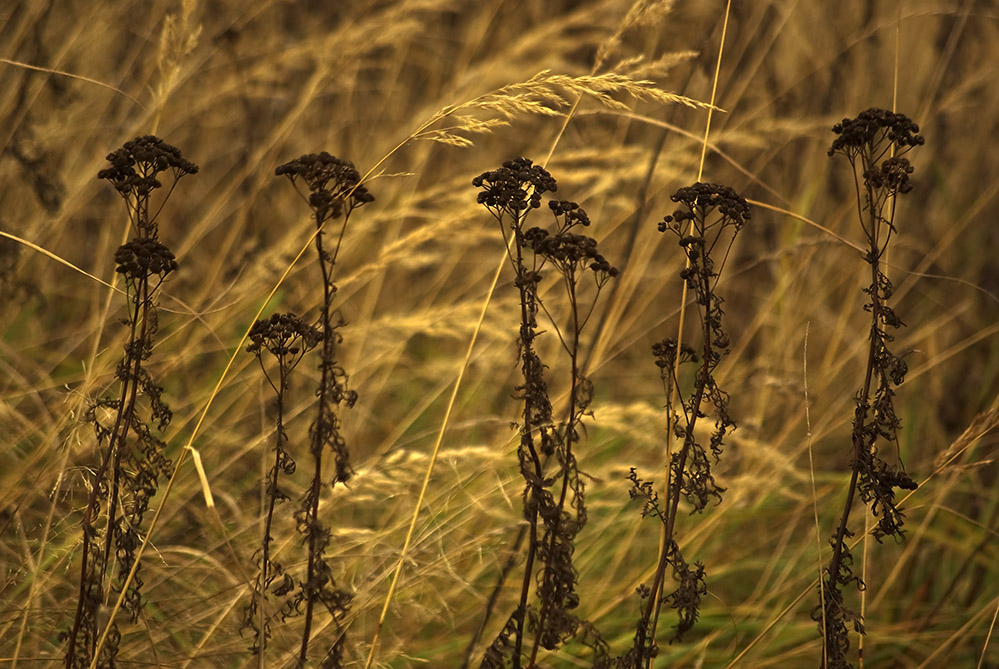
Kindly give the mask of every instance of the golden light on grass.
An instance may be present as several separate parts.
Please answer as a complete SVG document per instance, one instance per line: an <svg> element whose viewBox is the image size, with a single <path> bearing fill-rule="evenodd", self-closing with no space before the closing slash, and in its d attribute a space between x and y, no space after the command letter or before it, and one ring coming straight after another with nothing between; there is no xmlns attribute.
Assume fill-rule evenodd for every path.
<svg viewBox="0 0 999 669"><path fill-rule="evenodd" d="M0 655L16 667L61 663L78 590L81 517L99 461L93 429L82 421L92 401L115 390L126 315L113 255L130 235L115 191L96 177L110 151L130 138L155 132L202 168L174 191L159 220L159 239L176 254L180 266L157 290L159 331L147 362L175 416L163 434L169 458L184 463L151 500L158 516L141 561L145 604L138 624L123 624L118 659L167 666L258 667L239 628L260 541L264 474L274 461L272 393L241 339L257 318L292 310L314 319L318 284L308 209L272 171L291 157L324 150L355 163L378 199L353 218L342 239L335 306L346 322L340 360L359 396L341 425L356 474L349 487L324 488L318 511L332 533L326 556L338 582L354 594L344 626L349 666L461 666L523 519L523 482L516 467L516 293L490 218L476 203L472 178L518 156L531 156L558 177L557 197L577 200L594 222L587 231L622 274L602 295L581 339L582 362L595 390L584 438L573 450L585 482L589 520L575 541L580 616L599 628L614 655L630 648L640 612L635 587L651 581L660 537L628 497L627 471L662 477L665 412L650 345L678 329L684 253L654 227L677 207L668 196L697 179L703 146L705 180L731 185L752 204L753 217L726 260L720 284L731 351L716 372L737 425L713 474L726 490L723 503L677 521L679 547L708 571L699 620L681 643L667 644L676 614L663 607L657 666L817 666L821 655L816 564L826 564L848 481L853 401L870 346L853 180L827 153L833 124L870 107L899 110L918 122L927 143L911 155L917 187L899 201L887 273L896 287L890 303L904 323L891 346L911 370L894 397L900 457L920 488L899 500L909 529L905 543L872 543L866 559L864 666L989 666L996 661L997 518L994 485L999 469L999 276L995 270L997 163L989 139L999 126L999 85L989 65L999 57L999 16L983 3L732 3L721 64L717 66L726 3L623 1L488 3L412 0L377 3L174 3L50 8L25 0L13 3L0 25L0 404L0 573ZM290 449L305 457L318 370L308 361L294 370L285 411ZM273 556L296 574L307 565L292 515L309 477L305 467L285 482L292 503L276 506ZM550 365L552 405L562 407L571 390L554 324L539 314L538 355ZM265 666L294 666L301 642L300 622L273 620ZM474 667L520 597L519 575L498 591L494 615L471 656ZM537 666L592 666L593 654L580 642L537 654ZM334 643L337 626L319 606L310 643L318 656ZM538 285L556 323L570 312L554 275ZM703 132L715 81L717 90L709 138ZM695 341L689 313L681 337ZM102 617L118 595L107 591Z"/></svg>

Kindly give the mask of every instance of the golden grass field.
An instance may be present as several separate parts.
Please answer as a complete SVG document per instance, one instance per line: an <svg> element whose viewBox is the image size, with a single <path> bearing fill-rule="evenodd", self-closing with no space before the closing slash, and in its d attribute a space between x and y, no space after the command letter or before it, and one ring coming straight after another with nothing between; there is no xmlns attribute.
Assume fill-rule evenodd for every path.
<svg viewBox="0 0 999 669"><path fill-rule="evenodd" d="M175 414L164 438L178 470L168 495L163 481L151 509L162 508L141 563L146 606L139 624L123 622L119 667L258 667L239 626L260 534L263 476L271 462L271 390L241 340L257 316L316 305L314 254L297 257L313 235L307 207L274 166L322 149L355 163L376 201L352 214L337 264L338 306L346 322L340 359L360 400L341 417L356 476L323 496L324 520L334 532L327 554L340 582L355 594L348 623L348 666L365 666L414 512L416 524L384 618L371 667L460 667L521 518L523 483L516 466L517 298L496 223L476 201L473 177L521 154L544 164L559 181L558 195L586 207L603 254L622 271L601 296L583 348L595 395L586 437L575 451L587 481L589 523L577 538L580 614L599 628L616 653L629 647L638 613L636 590L654 571L660 530L628 497L628 469L661 481L666 456L662 386L649 347L678 329L684 259L674 238L656 232L674 190L699 180L708 112L675 100L715 101L701 179L731 185L753 204L753 218L738 237L719 286L733 348L718 372L737 425L715 470L725 498L694 517L681 510L676 534L687 558L705 563L709 590L696 628L680 643L669 644L670 610L662 615L658 667L817 667L823 651L812 609L849 478L850 424L866 358L865 272L851 171L843 159L827 157L833 124L868 107L896 108L918 123L927 143L912 152L915 189L900 199L887 273L896 287L891 304L905 323L894 344L911 369L894 400L902 425L899 456L920 488L904 497L907 541L860 542L853 554L869 588L845 594L866 619L863 667L999 667L999 159L999 7L985 0L734 2L715 79L727 9L724 2L407 0L374 2L156 0L112 3L15 0L0 10L0 243L0 666L58 667L65 651L57 637L71 625L79 576L80 515L97 458L93 429L81 419L90 401L115 389L125 302L103 282L115 281L113 253L130 235L124 207L111 187L95 178L108 153L137 135L157 134L201 168L178 184L159 218L160 237L181 263L159 294L159 331L149 364ZM317 368L307 361L296 370L288 426L293 448L306 442ZM293 666L300 629L294 619L274 627L265 666ZM539 338L555 403L567 389L557 337ZM301 561L301 544L285 509L273 533L287 565ZM587 648L571 644L539 660L546 667L590 667ZM474 666L517 600L515 576L476 651ZM198 454L216 506L208 508L193 454ZM861 540L864 508L856 504L850 524ZM315 624L317 644L333 628L321 614Z"/></svg>

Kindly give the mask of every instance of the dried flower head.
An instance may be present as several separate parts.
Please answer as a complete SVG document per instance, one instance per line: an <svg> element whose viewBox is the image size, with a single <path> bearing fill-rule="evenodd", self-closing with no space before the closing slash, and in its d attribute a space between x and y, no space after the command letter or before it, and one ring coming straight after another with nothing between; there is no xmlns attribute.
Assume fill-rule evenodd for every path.
<svg viewBox="0 0 999 669"><path fill-rule="evenodd" d="M154 189L161 187L161 182L156 178L159 173L171 170L176 180L184 175L197 173L199 169L197 165L183 158L179 149L152 135L146 135L127 142L122 147L107 155L107 159L112 166L99 171L98 178L108 180L123 197L146 197Z"/></svg>
<svg viewBox="0 0 999 669"><path fill-rule="evenodd" d="M272 315L267 319L262 319L255 322L250 331L249 335L250 343L247 347L247 352L258 354L261 350L266 350L276 357L296 356L301 352L314 348L322 338L318 329L308 324L294 313L277 313Z"/></svg>
<svg viewBox="0 0 999 669"><path fill-rule="evenodd" d="M591 269L595 273L598 286L602 286L611 278L618 276L619 272L618 268L611 265L597 250L597 241L591 237L570 232L575 226L590 226L590 220L587 212L574 201L552 201L548 202L557 222L557 232L551 235L544 229L535 227L524 233L524 242L540 256L554 265L567 278L573 280L579 270L586 268Z"/></svg>
<svg viewBox="0 0 999 669"><path fill-rule="evenodd" d="M913 173L914 169L906 158L895 156L886 159L883 163L868 168L863 175L865 182L869 184L872 189L881 190L893 193L907 193L913 189L908 176Z"/></svg>
<svg viewBox="0 0 999 669"><path fill-rule="evenodd" d="M924 144L924 138L918 134L920 128L905 115L878 108L870 108L860 113L856 119L845 118L833 127L833 132L839 136L833 142L828 152L830 156L838 152L848 156L854 156L867 149L878 148L887 140L895 145L896 151L901 151Z"/></svg>
<svg viewBox="0 0 999 669"><path fill-rule="evenodd" d="M302 179L310 190L309 203L314 209L335 218L341 214L345 205L348 211L374 201L374 197L360 182L360 174L350 161L340 159L324 151L317 154L307 154L278 166L274 174L287 176L293 183L298 179Z"/></svg>
<svg viewBox="0 0 999 669"><path fill-rule="evenodd" d="M162 278L179 267L173 253L163 244L153 239L145 238L138 238L130 241L121 246L116 252L114 258L117 266L116 271L132 279L139 279L154 275L158 275Z"/></svg>
<svg viewBox="0 0 999 669"><path fill-rule="evenodd" d="M724 227L732 224L737 232L751 217L748 203L735 190L728 186L709 183L698 182L690 186L681 188L672 195L671 200L685 205L687 209L678 209L671 215L667 215L658 226L660 233L670 229L683 237L687 227L684 223L695 220L695 227L702 237L706 232L719 225ZM708 221L706 217L715 208L721 215L716 221ZM697 243L697 238L689 238L686 243Z"/></svg>
<svg viewBox="0 0 999 669"><path fill-rule="evenodd" d="M556 218L561 217L564 222L564 229L568 229L577 225L590 226L590 220L586 212L575 202L570 201L550 200L549 206Z"/></svg>
<svg viewBox="0 0 999 669"><path fill-rule="evenodd" d="M518 219L521 212L527 209L540 207L542 195L546 192L553 192L557 190L557 183L548 171L526 158L521 157L504 162L502 167L484 173L473 179L473 185L484 190L477 195L477 202L487 207L498 217L504 212Z"/></svg>
<svg viewBox="0 0 999 669"><path fill-rule="evenodd" d="M533 228L525 233L525 238L536 253L552 264L566 277L574 277L582 268L592 269L598 277L598 283L602 284L609 278L616 277L619 272L618 268L612 266L597 250L597 241L590 237L567 232L563 232L552 235L533 233L539 228Z"/></svg>

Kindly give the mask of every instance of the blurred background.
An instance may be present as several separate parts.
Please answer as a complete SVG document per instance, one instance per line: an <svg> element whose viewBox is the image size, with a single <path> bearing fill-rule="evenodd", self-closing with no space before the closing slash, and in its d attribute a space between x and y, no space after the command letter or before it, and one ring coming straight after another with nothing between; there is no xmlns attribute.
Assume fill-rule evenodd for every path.
<svg viewBox="0 0 999 669"><path fill-rule="evenodd" d="M564 104L544 98L551 115L522 113L507 94L425 125L438 114L544 72L575 77L614 74L699 101L710 101L726 10L724 2L450 1L62 2L14 0L0 10L0 230L31 244L0 237L0 657L27 666L53 666L64 653L57 636L71 624L79 565L80 516L98 455L83 413L93 400L115 390L125 301L93 278L114 280L113 251L130 236L124 206L114 189L95 178L109 152L138 135L157 134L201 168L177 184L159 218L160 239L176 253L181 267L161 290L158 339L149 364L175 414L165 438L176 461L256 313L292 310L315 317L321 284L314 256L306 252L265 302L312 234L308 205L273 168L304 153L325 150L356 165L376 199L352 215L336 270L344 326L341 361L360 400L341 417L357 477L324 496L324 520L334 531L328 553L340 583L354 591L347 659L362 667L438 433L445 431L410 551L375 654L377 667L460 666L523 514L516 459L518 302L506 263L497 223L476 201L473 177L519 155L545 163L559 185L557 197L577 201L589 212L602 252L622 273L601 295L585 334L586 370L595 387L592 420L576 454L587 479L589 523L577 540L581 609L617 653L629 648L638 614L637 586L652 579L660 528L628 499L628 469L661 482L665 454L663 392L650 344L677 333L683 257L674 237L656 232L674 191L697 180L707 111L610 90L615 106L559 88ZM908 541L855 548L855 573L865 573L866 662L873 666L999 666L994 627L999 597L999 438L999 185L995 141L999 133L999 7L986 1L733 2L728 20L702 179L732 186L755 205L718 284L733 348L718 373L737 424L715 473L727 491L721 504L677 522L686 559L705 563L709 590L698 624L682 643L667 645L672 616L664 612L656 667L811 667L821 655L814 583L846 495L854 396L862 385L869 324L852 172L843 157L827 157L832 125L869 107L897 108L919 124L927 144L910 152L915 190L899 199L888 271L902 328L893 344L911 370L894 401L903 426L897 455L920 488L905 499ZM146 619L123 627L121 665L255 667L238 628L260 533L261 480L271 463L272 393L252 355L239 352L195 437L219 513L208 512L190 459L181 469L143 563ZM288 489L301 492L316 367L307 359L295 372L288 430L302 466ZM552 330L538 341L557 408L568 387L568 362ZM267 666L291 666L299 627L276 624ZM289 569L303 562L288 503L274 535ZM515 604L520 574L510 581L482 638L490 642ZM544 667L590 666L589 649L573 644L543 659ZM426 134L472 121L504 120L485 133ZM554 280L547 286L553 318L567 313ZM850 527L861 537L864 511L856 505ZM453 410L445 425L449 397L463 371ZM334 629L320 617L317 645Z"/></svg>

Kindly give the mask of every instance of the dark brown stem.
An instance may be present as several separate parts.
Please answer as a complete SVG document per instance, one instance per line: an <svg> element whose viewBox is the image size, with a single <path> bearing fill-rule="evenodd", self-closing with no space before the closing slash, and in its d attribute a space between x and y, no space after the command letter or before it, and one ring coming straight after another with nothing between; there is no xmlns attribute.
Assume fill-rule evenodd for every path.
<svg viewBox="0 0 999 669"><path fill-rule="evenodd" d="M259 598L258 657L258 665L262 667L267 638L265 602L270 568L270 555L271 531L278 490L278 481L284 449L283 444L284 428L283 424L284 402L284 393L288 385L287 377L288 371L283 357L279 357L278 362L279 383L276 401L276 437L275 458L273 468L268 477L267 485L268 505L263 534Z"/></svg>
<svg viewBox="0 0 999 669"><path fill-rule="evenodd" d="M465 657L461 669L468 669L477 644L489 620L501 593L507 577L516 565L520 549L527 532L527 526L521 524L509 550L507 559L500 571L496 584L493 589L487 602L485 611L481 622L476 632L466 646Z"/></svg>
<svg viewBox="0 0 999 669"><path fill-rule="evenodd" d="M327 405L330 400L328 393L331 377L334 372L329 362L332 358L336 335L332 328L330 308L333 295L331 280L332 267L327 266L322 242L323 232L320 228L315 240L323 286L323 300L321 313L322 343L321 375L318 402L318 417L312 437L312 453L314 460L314 472L309 494L309 507L306 514L306 526L308 534L308 559L306 587L306 607L303 634L298 663L303 668L306 662L317 590L315 581L318 562L322 557L318 541L320 533L317 527L322 471L322 456L328 431ZM322 213L316 212L317 227L324 224Z"/></svg>
<svg viewBox="0 0 999 669"><path fill-rule="evenodd" d="M666 569L673 551L675 524L682 488L682 479L686 463L694 438L694 428L701 413L700 408L712 370L712 343L711 330L707 314L701 314L703 346L701 382L696 384L690 412L685 416L686 422L683 445L678 455L677 466L674 471L671 463L667 464L677 477L670 486L665 519L666 527L651 591L643 620L651 621L648 630L651 638L655 639L662 598L661 593L664 586ZM708 256L706 248L701 245L698 265L703 271L697 272L696 278L700 285L696 292L707 298L703 308L709 311L712 291L708 274ZM637 631L636 649L645 648L645 625ZM679 403L683 404L679 383L674 370L673 381ZM650 668L653 658L649 657L646 664Z"/></svg>
<svg viewBox="0 0 999 669"><path fill-rule="evenodd" d="M523 263L523 248L521 235L523 218L516 219L513 227L514 241L516 249L516 259L515 268L518 278L517 282L520 294L522 363L525 381L525 393L524 424L522 430L522 446L526 444L535 470L534 474L540 480L543 475L543 466L534 442L531 414L534 404L529 391L531 357L533 353L533 315L529 308L536 298L534 286L529 287L523 278L526 272ZM516 614L517 629L514 646L513 659L513 669L520 669L524 634L524 627L534 563L538 546L537 505L536 501L530 505L531 510L527 519L530 533L528 551L518 607Z"/></svg>
<svg viewBox="0 0 999 669"><path fill-rule="evenodd" d="M881 311L880 292L878 288L878 224L877 213L873 205L873 190L868 186L868 197L873 206L869 207L870 227L868 232L869 252L869 260L872 275L871 292L872 305L871 310L872 320L868 358L863 386L858 400L852 432L852 459L851 464L852 474L844 507L833 544L833 551L827 572L830 587L836 587L836 582L842 566L843 554L842 547L846 536L849 517L856 492L860 471L862 450L865 446L864 434L869 404L871 383L876 362L876 356L880 340L878 329ZM826 629L825 648L834 643L831 628ZM826 605L823 601L823 611Z"/></svg>
<svg viewBox="0 0 999 669"><path fill-rule="evenodd" d="M132 419L137 396L139 375L141 368L141 346L147 334L147 313L149 302L146 293L147 279L142 279L134 297L134 315L130 324L130 338L126 350L133 358L130 362L133 366L131 377L123 380L114 423L109 433L107 451L94 478L86 509L81 524L83 531L83 543L81 557L81 578L77 608L69 638L66 659L66 668L71 668L76 659L77 640L85 613L86 601L90 599L94 587L100 587L111 559L117 502L119 493L122 451ZM107 507L108 521L100 570L101 578L97 584L87 577L92 557L90 551L95 532L93 524L102 482L107 478L111 463L111 482ZM137 337L135 331L141 322L141 328Z"/></svg>
<svg viewBox="0 0 999 669"><path fill-rule="evenodd" d="M572 437L577 419L579 368L578 358L580 333L577 303L575 293L575 278L566 276L566 280L568 288L573 320L573 340L570 349L571 371L571 384L569 400L568 419L563 440L565 445L561 491L556 513L552 525L547 531L549 540L553 545L556 540L568 491L572 466ZM540 641L545 622L554 602L543 600L538 622L538 633L535 638L529 662L528 669L533 669L540 646ZM552 564L546 564L542 582L548 582L552 576ZM549 550L550 555L554 552Z"/></svg>

